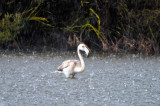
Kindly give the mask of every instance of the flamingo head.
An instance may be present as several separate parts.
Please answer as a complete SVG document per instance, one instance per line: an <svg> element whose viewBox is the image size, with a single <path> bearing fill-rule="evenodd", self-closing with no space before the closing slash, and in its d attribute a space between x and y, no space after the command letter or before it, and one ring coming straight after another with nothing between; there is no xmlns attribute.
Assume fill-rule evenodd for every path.
<svg viewBox="0 0 160 106"><path fill-rule="evenodd" d="M91 51L88 46L83 43L80 43L78 46L78 50L84 51L87 56L88 56L89 52Z"/></svg>

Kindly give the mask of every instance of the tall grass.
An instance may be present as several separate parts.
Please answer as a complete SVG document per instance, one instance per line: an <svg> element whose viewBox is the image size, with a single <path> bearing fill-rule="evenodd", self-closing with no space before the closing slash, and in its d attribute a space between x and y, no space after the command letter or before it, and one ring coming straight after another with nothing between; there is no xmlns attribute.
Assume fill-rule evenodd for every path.
<svg viewBox="0 0 160 106"><path fill-rule="evenodd" d="M22 15L21 13L11 14L7 13L4 15L4 19L3 17L1 21L0 19L0 39L1 43L2 43L13 40L14 38L15 40L16 35L21 32L19 31L24 27L22 23L21 25Z"/></svg>

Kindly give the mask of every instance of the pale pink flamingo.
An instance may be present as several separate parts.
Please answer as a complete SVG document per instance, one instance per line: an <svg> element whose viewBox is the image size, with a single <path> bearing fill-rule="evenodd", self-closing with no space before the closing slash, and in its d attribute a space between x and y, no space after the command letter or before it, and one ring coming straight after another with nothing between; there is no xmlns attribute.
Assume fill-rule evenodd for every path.
<svg viewBox="0 0 160 106"><path fill-rule="evenodd" d="M78 56L80 60L81 61L77 60L67 60L62 63L57 69L58 71L62 71L68 79L71 74L73 79L75 77L73 76L77 73L79 73L84 72L85 66L85 64L82 56L80 52L80 51L84 51L88 57L89 51L91 51L88 47L88 46L81 42L78 46L77 50Z"/></svg>

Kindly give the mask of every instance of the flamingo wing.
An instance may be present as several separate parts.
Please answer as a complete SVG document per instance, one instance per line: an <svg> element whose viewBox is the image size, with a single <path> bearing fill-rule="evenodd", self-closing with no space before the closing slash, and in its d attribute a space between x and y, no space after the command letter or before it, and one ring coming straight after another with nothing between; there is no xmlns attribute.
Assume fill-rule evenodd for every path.
<svg viewBox="0 0 160 106"><path fill-rule="evenodd" d="M79 64L79 61L77 60L67 60L63 62L57 69L58 71L62 71L63 69L68 67L71 66L72 66L73 69L75 67L78 62Z"/></svg>

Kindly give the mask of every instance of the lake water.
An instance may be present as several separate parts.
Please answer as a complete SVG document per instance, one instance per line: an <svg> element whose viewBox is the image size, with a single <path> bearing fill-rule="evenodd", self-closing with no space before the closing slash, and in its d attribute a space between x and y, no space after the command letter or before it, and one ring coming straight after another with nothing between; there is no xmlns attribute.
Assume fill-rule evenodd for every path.
<svg viewBox="0 0 160 106"><path fill-rule="evenodd" d="M130 54L122 55L93 54L87 58L84 56L86 67L83 73L76 74L74 79L69 78L65 78L64 74L56 72L57 66L61 64L64 60L69 59L78 59L76 53L66 53L62 54L54 53L41 53L43 54L35 53L26 54L22 53L6 54L1 53L0 56L0 106L35 106L33 105L42 106L57 106L55 105L64 106L115 106L160 106L160 56L146 56Z"/></svg>

